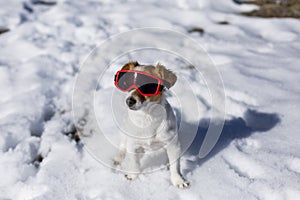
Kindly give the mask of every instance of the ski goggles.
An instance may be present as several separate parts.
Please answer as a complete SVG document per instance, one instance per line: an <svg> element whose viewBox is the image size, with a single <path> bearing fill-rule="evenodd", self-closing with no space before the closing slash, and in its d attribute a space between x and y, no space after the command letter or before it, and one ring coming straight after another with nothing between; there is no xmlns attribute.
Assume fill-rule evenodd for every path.
<svg viewBox="0 0 300 200"><path fill-rule="evenodd" d="M163 81L159 78L151 74L145 72L134 70L119 70L115 75L114 83L117 88L122 91L126 92L131 90L132 89L136 89L141 95L146 96L154 96L160 94L164 87L163 85Z"/></svg>

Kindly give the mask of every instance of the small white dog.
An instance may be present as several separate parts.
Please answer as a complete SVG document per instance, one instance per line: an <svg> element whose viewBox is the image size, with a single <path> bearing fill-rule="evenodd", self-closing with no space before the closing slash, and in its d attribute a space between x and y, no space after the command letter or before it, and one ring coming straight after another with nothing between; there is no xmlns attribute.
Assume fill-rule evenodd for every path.
<svg viewBox="0 0 300 200"><path fill-rule="evenodd" d="M178 130L175 116L172 108L164 96L165 88L171 88L175 83L177 79L175 74L158 63L156 67L148 65L141 65L137 62L128 62L121 70L116 73L115 80L116 87L123 91L130 91L128 98L126 99L126 103L129 109L123 125L121 134L120 151L113 159L115 165L119 165L123 161L126 155L129 162L128 174L124 176L129 180L137 179L140 169L140 160L143 154L163 147L167 153L169 161L172 184L180 188L185 188L189 186L189 182L184 179L180 171L180 144L178 140Z"/></svg>

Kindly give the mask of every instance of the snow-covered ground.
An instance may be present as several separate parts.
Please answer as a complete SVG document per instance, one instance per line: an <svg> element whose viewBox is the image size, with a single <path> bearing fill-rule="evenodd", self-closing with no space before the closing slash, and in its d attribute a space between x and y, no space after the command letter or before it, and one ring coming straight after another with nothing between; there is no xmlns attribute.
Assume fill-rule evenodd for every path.
<svg viewBox="0 0 300 200"><path fill-rule="evenodd" d="M0 199L152 199L195 199L213 200L226 199L295 200L300 199L300 134L299 130L300 90L299 64L300 60L300 21L296 19L267 19L242 17L238 12L253 10L255 6L234 4L231 0L198 1L188 0L163 1L155 0L117 0L113 1L103 0L76 1L68 0L58 0L56 4L42 5L34 0L0 1L0 28L7 28L11 30L0 35L0 120ZM158 52L146 52L139 62L168 63L176 65L169 67L193 87L199 105L200 117L195 119L194 107L190 107L182 112L188 115L183 123L188 127L194 126L196 121L200 121L199 128L194 142L181 159L183 173L191 183L190 189L181 190L171 185L168 170L164 169L141 175L138 180L130 182L125 179L122 173L117 173L99 163L85 149L81 142L77 143L68 134L73 131L72 96L75 79L81 64L92 49L112 35L133 29L143 27L162 27L187 34L204 47L216 64L223 80L226 96L226 120L222 134L217 144L209 155L201 159L197 155L206 131L212 105L208 90L197 71L169 55L159 56L159 60L152 60ZM112 75L126 59L136 58L136 55L124 56L114 63L102 80L104 84L95 93L97 118L104 126L103 130L113 144L118 142L115 134L110 134L115 127L111 115L112 109L105 104L112 94L123 95L113 87ZM169 95L169 99L174 108L178 108L176 94L188 101L189 95L179 81ZM204 34L187 32L195 27L204 28Z"/></svg>

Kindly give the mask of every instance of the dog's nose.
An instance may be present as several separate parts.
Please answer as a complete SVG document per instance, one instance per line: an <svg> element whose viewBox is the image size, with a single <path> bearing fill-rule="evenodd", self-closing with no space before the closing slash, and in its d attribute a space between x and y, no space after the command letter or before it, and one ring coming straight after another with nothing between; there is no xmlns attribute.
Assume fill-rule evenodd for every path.
<svg viewBox="0 0 300 200"><path fill-rule="evenodd" d="M126 104L130 107L132 107L135 103L136 105L136 100L132 97L128 97L126 100Z"/></svg>

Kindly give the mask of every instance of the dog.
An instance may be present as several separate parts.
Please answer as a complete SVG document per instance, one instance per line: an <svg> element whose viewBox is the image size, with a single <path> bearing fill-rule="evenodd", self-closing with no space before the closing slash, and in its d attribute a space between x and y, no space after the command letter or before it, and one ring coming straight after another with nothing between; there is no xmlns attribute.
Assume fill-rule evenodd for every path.
<svg viewBox="0 0 300 200"><path fill-rule="evenodd" d="M178 131L175 114L171 106L168 102L164 93L174 85L177 80L177 76L161 64L157 64L156 67L149 65L141 65L137 62L129 62L123 66L121 70L116 75L115 80L115 84L120 90L130 92L125 102L128 108L128 112L124 120L122 127L127 133L121 131L120 146L120 151L113 159L114 165L120 165L127 155L129 163L128 169L129 173L124 176L129 180L135 180L141 171L140 166L140 158L146 153L163 147L167 153L169 161L170 177L172 184L180 188L187 188L191 184L181 175L180 168L180 144L178 138ZM120 79L125 77L124 81ZM143 87L143 81L145 85Z"/></svg>

